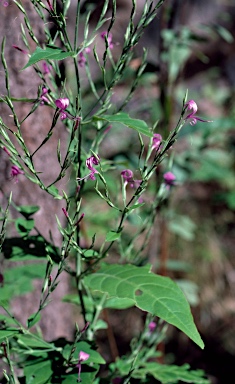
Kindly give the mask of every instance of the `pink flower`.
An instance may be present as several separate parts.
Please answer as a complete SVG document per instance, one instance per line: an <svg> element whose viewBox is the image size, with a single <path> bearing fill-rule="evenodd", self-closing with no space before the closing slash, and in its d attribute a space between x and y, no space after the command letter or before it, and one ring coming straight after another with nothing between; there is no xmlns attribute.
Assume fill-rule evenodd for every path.
<svg viewBox="0 0 235 384"><path fill-rule="evenodd" d="M72 115L67 111L65 111L69 104L70 103L68 98L60 98L54 101L56 105L58 109L59 107L59 111L61 120L68 118L71 120L73 120L80 121L81 119L80 117L76 117Z"/></svg>
<svg viewBox="0 0 235 384"><path fill-rule="evenodd" d="M80 378L81 372L81 363L84 361L89 360L87 359L91 356L87 353L82 351L79 352L78 360L78 364L76 366L78 369L78 380L76 381L81 382L81 376Z"/></svg>
<svg viewBox="0 0 235 384"><path fill-rule="evenodd" d="M52 66L48 66L48 64L44 61L42 65L43 69L43 74L46 75L50 73L51 67Z"/></svg>
<svg viewBox="0 0 235 384"><path fill-rule="evenodd" d="M163 176L165 183L165 185L169 187L175 185L175 181L176 179L175 175L171 172L168 172L163 175Z"/></svg>
<svg viewBox="0 0 235 384"><path fill-rule="evenodd" d="M138 188L140 185L142 180L134 180L133 176L133 172L129 169L128 169L121 171L121 175L125 181L125 185L128 185L126 184L130 183L130 187L133 188Z"/></svg>
<svg viewBox="0 0 235 384"><path fill-rule="evenodd" d="M86 167L91 171L88 175L83 178L79 178L76 180L81 180L88 179L88 178L92 180L96 180L95 175L95 174L99 172L92 166L94 165L98 165L99 163L99 157L98 155L96 156L93 155L87 159L86 162Z"/></svg>
<svg viewBox="0 0 235 384"><path fill-rule="evenodd" d="M11 178L15 180L15 184L16 183L18 182L18 178L17 176L21 174L23 174L25 173L21 170L20 170L18 166L14 165L11 168Z"/></svg>
<svg viewBox="0 0 235 384"><path fill-rule="evenodd" d="M121 177L122 176L126 183L133 182L133 172L129 169L125 169L127 170L123 170L121 173Z"/></svg>
<svg viewBox="0 0 235 384"><path fill-rule="evenodd" d="M190 125L194 125L198 122L196 121L207 122L213 122L211 121L205 120L200 118L194 115L197 113L198 108L196 102L193 100L189 100L185 105L186 108L187 106L187 110L192 110L192 112L188 114L185 118L185 122L187 120L191 120L190 123Z"/></svg>
<svg viewBox="0 0 235 384"><path fill-rule="evenodd" d="M55 103L57 107L61 110L65 110L69 105L69 99L67 98L60 98L56 100Z"/></svg>
<svg viewBox="0 0 235 384"><path fill-rule="evenodd" d="M162 141L162 136L159 134L157 133L153 135L152 145L152 149L154 149L158 150L160 147L160 145Z"/></svg>
<svg viewBox="0 0 235 384"><path fill-rule="evenodd" d="M86 57L85 57L83 52L80 52L79 55L78 65L81 67L84 67L86 62ZM91 51L92 50L88 47L84 49L84 52L87 54L89 54Z"/></svg>
<svg viewBox="0 0 235 384"><path fill-rule="evenodd" d="M103 40L106 40L107 38L107 41L109 49L113 49L114 46L112 42L112 34L110 31L108 34L108 31L103 31L100 35Z"/></svg>
<svg viewBox="0 0 235 384"><path fill-rule="evenodd" d="M151 334L152 333L153 333L156 327L156 323L153 321L151 321L148 326L148 328Z"/></svg>
<svg viewBox="0 0 235 384"><path fill-rule="evenodd" d="M47 88L43 87L42 90L42 91L41 95L39 99L40 99L40 105L44 105L46 103L44 102L49 103L49 101L47 97L44 95L47 94L49 92Z"/></svg>

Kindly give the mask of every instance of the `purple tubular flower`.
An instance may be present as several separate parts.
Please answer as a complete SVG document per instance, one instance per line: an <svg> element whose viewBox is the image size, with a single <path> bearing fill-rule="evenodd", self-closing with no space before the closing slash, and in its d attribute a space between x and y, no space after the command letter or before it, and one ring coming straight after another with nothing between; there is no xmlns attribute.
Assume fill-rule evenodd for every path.
<svg viewBox="0 0 235 384"><path fill-rule="evenodd" d="M162 141L162 136L159 134L157 133L153 135L152 144L152 149L154 149L158 150L160 147L160 145Z"/></svg>
<svg viewBox="0 0 235 384"><path fill-rule="evenodd" d="M81 372L81 363L84 361L89 360L87 359L91 356L85 352L81 351L79 353L78 360L78 364L76 366L78 369L78 380L76 381L81 382L81 376L80 378Z"/></svg>
<svg viewBox="0 0 235 384"><path fill-rule="evenodd" d="M103 40L105 40L105 38L107 38L108 46L109 49L113 49L114 45L112 42L112 34L110 31L108 34L108 31L103 31L100 35Z"/></svg>
<svg viewBox="0 0 235 384"><path fill-rule="evenodd" d="M175 175L171 172L168 172L163 175L163 176L166 186L170 186L168 187L175 185L175 181L176 179Z"/></svg>
<svg viewBox="0 0 235 384"><path fill-rule="evenodd" d="M149 332L152 333L153 333L156 327L156 323L153 321L151 321L148 326Z"/></svg>
<svg viewBox="0 0 235 384"><path fill-rule="evenodd" d="M202 119L194 115L197 113L198 108L196 102L193 100L189 100L185 105L186 108L187 106L187 110L192 110L192 112L188 114L185 118L185 121L190 120L190 125L194 125L198 122L196 121L207 122L213 122L211 121Z"/></svg>
<svg viewBox="0 0 235 384"><path fill-rule="evenodd" d="M23 174L25 173L21 170L20 170L18 166L14 165L11 168L11 178L15 180L15 183L19 182L18 181L18 175Z"/></svg>

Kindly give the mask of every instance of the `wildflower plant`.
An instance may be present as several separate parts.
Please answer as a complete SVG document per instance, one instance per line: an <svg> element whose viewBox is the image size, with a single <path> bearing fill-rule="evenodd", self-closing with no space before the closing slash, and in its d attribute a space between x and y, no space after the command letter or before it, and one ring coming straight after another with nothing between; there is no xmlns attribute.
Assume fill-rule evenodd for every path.
<svg viewBox="0 0 235 384"><path fill-rule="evenodd" d="M0 146L7 153L12 166L10 176L18 183L15 188L27 178L46 194L63 201L64 222L59 221L59 212L54 212L62 242L58 247L48 240L30 235L35 223L32 217L40 207L22 206L16 207L25 219L15 220L19 236L36 244L36 240L42 242L44 251L40 256L44 258L41 295L37 312L29 314L27 327L20 323L11 313L10 305L11 295L7 296L7 280L1 275L5 300L0 303L5 312L3 325L0 330L1 354L7 368L3 372L6 382L45 383L75 383L79 381L87 384L92 383L115 382L128 383L135 378L139 383L149 382L151 377L163 383L174 382L208 383L202 371L191 371L188 366L162 365L156 361L160 354L157 348L164 339L169 324L178 328L200 347L205 347L194 323L189 304L180 288L172 279L155 273L155 266L148 263L148 244L157 214L166 204L173 189L177 187L177 179L171 170L172 166L171 153L180 131L187 122L206 121L195 116L197 105L193 100L187 101L187 94L182 102L180 115L167 137L157 132L157 122L150 126L148 122L136 118L134 112L127 112L128 103L134 95L146 65L147 51L143 53L142 61L135 74L126 97L118 104L113 103L113 97L129 68L134 55L134 49L147 26L153 21L164 1L146 1L140 17L136 17L136 0L130 1L132 7L128 24L122 39L117 46L113 31L116 21L116 0L104 1L102 11L94 28L89 28L90 12L85 16L83 37L78 34L79 24L82 20L80 1L77 2L76 19L73 42L69 36L67 26L67 15L70 5L70 1L62 1L62 11L56 1L31 1L34 9L45 25L45 44L39 44L23 2L14 0L11 6L17 6L24 16L25 24L30 34L28 39L22 26L22 40L27 50L16 48L21 53L28 52L28 62L22 70L32 65L41 80L41 85L35 92L35 99L28 114L22 120L17 116L9 80L10 75L4 53L6 41L3 37L1 57L6 79L6 92L1 97L1 102L6 104L14 120L14 129L5 123L4 116L0 116ZM44 307L50 306L50 295L58 287L60 274L69 274L76 287L77 295L76 303L82 316L82 330L75 326L73 342L67 340L62 347L55 342L46 341L38 330L32 330L33 325L39 326ZM97 351L97 331L111 325L101 320L102 314L110 309L123 309L137 307L142 311L143 324L142 332L130 342L129 352L113 361L107 360ZM42 146L47 145L53 132L58 127L58 120L62 121L67 134L66 152L62 154L58 142L57 155L60 170L56 178L46 186L35 164ZM138 143L136 164L106 158L102 145L107 136L111 137L117 128L133 132ZM22 124L30 115L49 107L53 112L52 122L48 122L48 134L32 153L26 145L22 131ZM108 210L110 218L104 234L98 232L86 236L88 242L84 240L83 222L92 227L92 220L101 214L95 209L89 212L89 193L91 189L96 196L96 207L101 206ZM69 79L62 79L59 66L62 61L73 65L73 83L77 90L71 90ZM1 245L4 253L4 240L10 205L15 205L10 195L6 211L2 211ZM128 232L128 225L134 214L143 218L135 234ZM70 182L69 191L60 190L56 184L67 175ZM102 87L98 83L90 68L91 59L95 62L100 74ZM47 21L49 16L57 31L54 37L51 33ZM105 378L98 372L106 365ZM90 93L89 99L84 90L88 83ZM29 38L37 45L32 51ZM112 10L111 17L107 17L109 4ZM65 299L73 304L72 295ZM101 42L103 49L102 55L98 49ZM55 78L61 79L59 86ZM113 263L113 255L118 261ZM27 251L22 247L23 255Z"/></svg>

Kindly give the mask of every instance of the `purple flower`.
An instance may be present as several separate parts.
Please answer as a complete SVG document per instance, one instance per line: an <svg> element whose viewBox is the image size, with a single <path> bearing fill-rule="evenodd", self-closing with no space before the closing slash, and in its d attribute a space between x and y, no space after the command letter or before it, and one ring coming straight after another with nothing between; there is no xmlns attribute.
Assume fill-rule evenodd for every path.
<svg viewBox="0 0 235 384"><path fill-rule="evenodd" d="M99 172L92 166L94 165L98 165L99 163L99 157L98 155L96 156L93 155L87 159L86 162L86 167L91 171L88 175L83 178L78 178L78 180L82 180L87 179L96 180L95 175L95 174Z"/></svg>
<svg viewBox="0 0 235 384"><path fill-rule="evenodd" d="M112 34L110 31L108 34L108 31L103 31L100 35L103 40L106 40L107 38L107 41L109 49L113 49L114 46L112 42Z"/></svg>
<svg viewBox="0 0 235 384"><path fill-rule="evenodd" d="M152 149L154 149L158 150L160 147L160 145L162 141L162 136L159 134L157 133L153 135L152 144Z"/></svg>
<svg viewBox="0 0 235 384"><path fill-rule="evenodd" d="M125 171L124 169L121 173L121 177L122 176L126 183L133 182L133 172L131 170L127 169Z"/></svg>
<svg viewBox="0 0 235 384"><path fill-rule="evenodd" d="M81 119L80 117L76 117L72 115L67 111L65 111L69 104L70 103L68 98L60 98L54 101L56 105L58 109L59 107L59 111L61 120L68 118L72 120L80 121Z"/></svg>
<svg viewBox="0 0 235 384"><path fill-rule="evenodd" d="M6 7L10 4L6 1L3 1L3 6Z"/></svg>
<svg viewBox="0 0 235 384"><path fill-rule="evenodd" d="M17 176L21 174L23 174L25 173L21 170L20 170L18 166L14 165L11 168L11 178L15 180L15 184L16 183L18 182L18 178Z"/></svg>
<svg viewBox="0 0 235 384"><path fill-rule="evenodd" d="M153 333L156 327L156 323L153 321L151 321L148 326L149 332L152 333Z"/></svg>
<svg viewBox="0 0 235 384"><path fill-rule="evenodd" d="M78 64L81 68L85 66L86 61L86 57L85 57L83 52L80 52L79 55ZM91 51L92 50L88 47L84 49L84 52L87 54L89 54Z"/></svg>
<svg viewBox="0 0 235 384"><path fill-rule="evenodd" d="M186 108L187 106L187 110L192 110L192 112L188 114L185 118L185 122L187 120L191 120L190 123L192 125L194 125L198 122L196 121L207 122L213 122L211 121L202 119L194 115L197 113L198 108L196 102L193 100L189 100L185 105Z"/></svg>
<svg viewBox="0 0 235 384"><path fill-rule="evenodd" d="M175 175L171 172L168 172L163 175L163 176L165 184L165 185L169 187L175 185L175 181L176 179Z"/></svg>
<svg viewBox="0 0 235 384"><path fill-rule="evenodd" d="M81 376L80 378L81 372L81 363L84 361L89 360L87 359L91 356L87 353L82 351L79 352L78 360L78 364L76 366L78 369L78 380L76 381L80 382L81 380Z"/></svg>
<svg viewBox="0 0 235 384"><path fill-rule="evenodd" d="M57 107L61 110L65 110L69 105L69 99L67 98L60 98L56 100L55 103Z"/></svg>
<svg viewBox="0 0 235 384"><path fill-rule="evenodd" d="M133 176L133 172L129 169L128 169L121 171L121 175L125 181L124 185L125 184L126 186L129 182L130 183L130 187L133 188L138 188L140 185L142 181L143 180L134 180Z"/></svg>
<svg viewBox="0 0 235 384"><path fill-rule="evenodd" d="M47 88L43 87L42 90L42 91L41 95L39 99L40 101L40 105L44 105L46 101L47 104L48 102L49 104L49 102L48 98L44 95L47 94L49 92Z"/></svg>
<svg viewBox="0 0 235 384"><path fill-rule="evenodd" d="M51 67L52 66L48 66L48 64L44 61L42 65L43 69L43 74L46 75L50 73Z"/></svg>

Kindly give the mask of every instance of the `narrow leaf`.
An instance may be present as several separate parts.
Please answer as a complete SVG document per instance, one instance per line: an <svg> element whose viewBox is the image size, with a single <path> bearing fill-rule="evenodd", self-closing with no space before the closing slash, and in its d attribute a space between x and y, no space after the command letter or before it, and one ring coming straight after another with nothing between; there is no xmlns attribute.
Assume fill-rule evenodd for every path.
<svg viewBox="0 0 235 384"><path fill-rule="evenodd" d="M127 113L126 113L121 112L114 115L105 115L101 117L102 116L94 116L94 119L99 121L101 120L106 121L112 123L120 123L132 129L136 130L136 131L149 137L151 137L154 135L150 131L145 121L131 118Z"/></svg>
<svg viewBox="0 0 235 384"><path fill-rule="evenodd" d="M37 47L35 51L32 53L30 58L28 62L22 69L23 70L27 68L32 65L33 65L42 60L49 60L47 59L54 60L62 60L68 57L74 56L74 52L69 51L69 52L62 51L60 48L54 47L56 48L48 47L44 49Z"/></svg>

